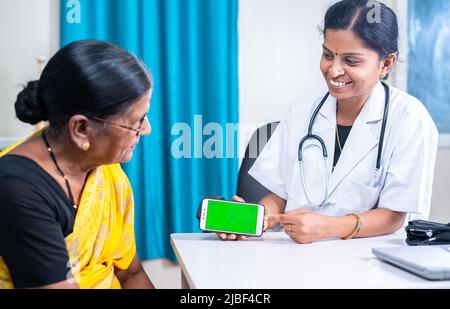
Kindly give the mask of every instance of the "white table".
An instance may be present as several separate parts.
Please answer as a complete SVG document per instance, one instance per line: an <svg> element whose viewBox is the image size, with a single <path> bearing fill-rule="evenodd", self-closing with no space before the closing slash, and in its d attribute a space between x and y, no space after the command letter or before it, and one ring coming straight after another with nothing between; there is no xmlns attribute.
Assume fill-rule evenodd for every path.
<svg viewBox="0 0 450 309"><path fill-rule="evenodd" d="M267 233L261 238L255 238L242 241L222 241L214 234L171 234L171 243L181 267L182 277L182 288L255 289L275 289L282 288L287 289L298 288L302 289L317 288L387 288L450 288L450 281L429 281L377 259L371 252L372 247L402 246L406 244L404 231L386 236L362 239L356 239L345 241L337 239L324 240L311 244L304 245L295 243L282 232Z"/></svg>

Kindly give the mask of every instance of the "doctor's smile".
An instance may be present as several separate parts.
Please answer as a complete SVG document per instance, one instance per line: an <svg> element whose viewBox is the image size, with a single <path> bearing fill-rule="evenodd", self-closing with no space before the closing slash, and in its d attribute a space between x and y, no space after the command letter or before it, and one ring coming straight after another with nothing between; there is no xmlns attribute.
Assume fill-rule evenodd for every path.
<svg viewBox="0 0 450 309"><path fill-rule="evenodd" d="M343 89L342 88L351 84L353 83L351 82L338 81L332 80L330 79L329 81L332 87L339 89Z"/></svg>

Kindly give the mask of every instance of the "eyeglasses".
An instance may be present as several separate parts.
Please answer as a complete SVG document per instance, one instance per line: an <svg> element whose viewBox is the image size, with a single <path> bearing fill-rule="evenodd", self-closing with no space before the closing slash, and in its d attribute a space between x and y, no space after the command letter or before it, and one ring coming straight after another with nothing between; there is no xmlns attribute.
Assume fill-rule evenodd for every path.
<svg viewBox="0 0 450 309"><path fill-rule="evenodd" d="M104 123L117 126L131 131L136 132L136 136L138 137L141 136L142 132L142 124L144 120L148 117L146 116L145 116L140 126L139 129L135 129L128 126L122 125L123 124L118 124L114 122L108 121L107 120L96 117L89 117L90 119L98 121Z"/></svg>

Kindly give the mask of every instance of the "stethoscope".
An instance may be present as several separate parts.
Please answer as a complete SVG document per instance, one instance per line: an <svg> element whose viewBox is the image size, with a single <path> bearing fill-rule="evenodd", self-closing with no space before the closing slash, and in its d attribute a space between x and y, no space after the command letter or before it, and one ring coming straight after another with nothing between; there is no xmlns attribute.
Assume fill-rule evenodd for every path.
<svg viewBox="0 0 450 309"><path fill-rule="evenodd" d="M306 136L301 140L298 149L298 159L300 168L302 184L309 206L324 206L328 197L328 185L329 181L328 164L328 154L326 146L323 140L320 136L313 134L313 126L319 112L327 100L330 94L328 92L321 101L313 113L309 123L308 132ZM323 199L317 203L312 202L307 192L305 185L304 166L303 155L305 142L309 140L314 140L318 142L322 150L322 154L324 159L324 168L326 176L326 181ZM378 147L378 152L374 177L378 178L381 167L381 157L385 132L388 115L390 95L390 91L389 87L386 83L382 82L385 92L385 102L383 119ZM314 142L305 148L316 146Z"/></svg>

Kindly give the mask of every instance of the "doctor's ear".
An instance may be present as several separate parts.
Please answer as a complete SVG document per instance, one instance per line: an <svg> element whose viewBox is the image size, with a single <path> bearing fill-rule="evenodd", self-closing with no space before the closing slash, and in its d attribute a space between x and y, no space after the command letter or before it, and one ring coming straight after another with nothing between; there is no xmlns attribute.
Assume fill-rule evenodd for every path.
<svg viewBox="0 0 450 309"><path fill-rule="evenodd" d="M391 71L392 71L396 64L398 59L398 53L390 53L382 62L382 69L380 79L383 80L387 79L388 76Z"/></svg>

